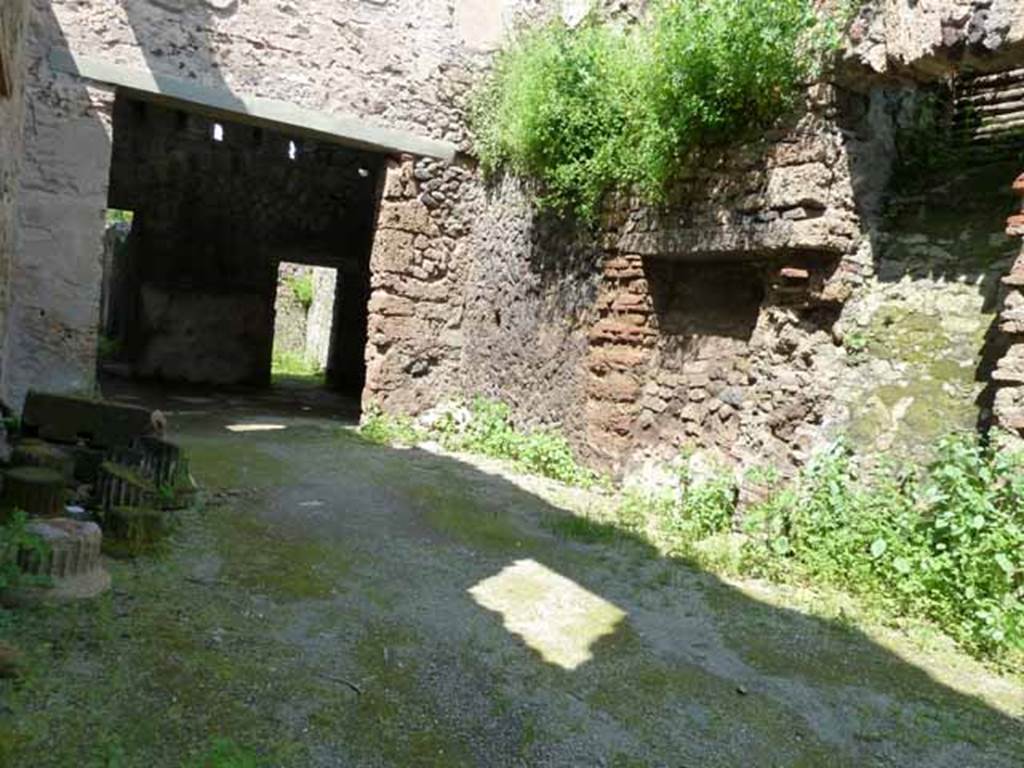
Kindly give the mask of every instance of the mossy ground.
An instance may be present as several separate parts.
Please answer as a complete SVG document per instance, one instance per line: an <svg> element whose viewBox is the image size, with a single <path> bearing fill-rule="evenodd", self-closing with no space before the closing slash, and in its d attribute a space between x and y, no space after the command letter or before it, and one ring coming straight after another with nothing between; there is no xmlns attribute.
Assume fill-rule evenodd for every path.
<svg viewBox="0 0 1024 768"><path fill-rule="evenodd" d="M775 604L661 557L627 536L590 535L594 525L569 522L599 501L583 492L571 492L446 457L369 445L331 421L283 417L279 432L230 434L227 414L178 421L197 476L207 490L205 506L185 513L163 553L111 564L115 591L94 602L20 610L0 632L27 654L27 673L19 683L0 682L0 766L308 766L613 765L788 766L935 765L956 756L960 764L1015 767L1023 749L1024 686L1012 676L1000 677L955 654L940 658L906 644L893 647L843 623L807 615L781 597ZM543 648L474 596L474 589L525 561L574 587L520 591L524 609L573 610L581 593L615 607L616 619L598 610L586 661L571 669L545 660ZM588 634L585 611L564 624L575 634ZM937 664L963 666L940 684L933 673Z"/></svg>

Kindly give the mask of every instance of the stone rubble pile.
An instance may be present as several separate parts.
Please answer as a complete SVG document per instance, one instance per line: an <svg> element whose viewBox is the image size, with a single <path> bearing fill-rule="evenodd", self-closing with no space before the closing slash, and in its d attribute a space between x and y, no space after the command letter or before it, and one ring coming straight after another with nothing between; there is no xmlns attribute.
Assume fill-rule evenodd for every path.
<svg viewBox="0 0 1024 768"><path fill-rule="evenodd" d="M170 530L170 512L186 507L195 492L187 461L180 448L163 438L164 417L159 412L97 400L30 393L26 404L21 435L11 454L11 466L0 474L0 523L9 519L16 510L30 515L27 531L43 543L37 548L27 548L18 555L21 572L34 578L8 596L13 600L59 600L91 598L107 590L111 582L100 553L133 556L149 549Z"/></svg>

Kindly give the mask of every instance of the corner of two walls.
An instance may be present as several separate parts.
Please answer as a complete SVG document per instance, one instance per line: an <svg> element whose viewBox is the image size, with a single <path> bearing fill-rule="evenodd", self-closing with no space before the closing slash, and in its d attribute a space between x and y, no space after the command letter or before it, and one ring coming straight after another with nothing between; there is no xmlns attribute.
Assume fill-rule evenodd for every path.
<svg viewBox="0 0 1024 768"><path fill-rule="evenodd" d="M366 383L363 393L364 408L379 407L389 411L417 414L459 391L458 364L463 342L463 294L469 261L465 239L471 219L463 208L473 205L475 191L471 172L459 165L403 156L388 161L370 263L371 278L366 356Z"/></svg>
<svg viewBox="0 0 1024 768"><path fill-rule="evenodd" d="M834 99L828 91L812 117L751 152L729 155L711 172L681 185L677 207L662 213L621 199L612 205L604 233L598 234L534 209L524 184L508 178L484 184L471 167L405 160L389 169L371 266L373 274L365 406L417 415L448 397L484 396L507 401L521 426L555 426L563 431L589 463L623 472L644 456L664 458L686 446L714 449L737 461L759 456L787 463L798 461L810 450L838 353L832 330L852 267L840 258L856 252L857 221L840 130L819 115Z"/></svg>
<svg viewBox="0 0 1024 768"><path fill-rule="evenodd" d="M485 185L473 165L461 157L451 164L406 158L391 162L387 176L371 262L372 284L364 409L378 407L387 411L417 415L448 399L484 397L508 401L522 424L558 426L573 438L585 432L587 331L595 318L602 252L594 238L581 237L572 226L536 212L519 182L509 179Z"/></svg>

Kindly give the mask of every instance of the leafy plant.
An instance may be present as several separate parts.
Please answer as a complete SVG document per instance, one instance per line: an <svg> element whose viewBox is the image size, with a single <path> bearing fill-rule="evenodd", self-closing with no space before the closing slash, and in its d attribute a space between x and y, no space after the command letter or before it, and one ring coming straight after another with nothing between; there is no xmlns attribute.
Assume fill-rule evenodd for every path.
<svg viewBox="0 0 1024 768"><path fill-rule="evenodd" d="M470 416L465 426L453 428L451 423L440 425L439 438L446 449L476 453L510 460L525 471L574 485L590 485L597 481L596 475L580 466L567 439L555 430L549 428L525 431L515 429L509 405L479 397L469 406Z"/></svg>
<svg viewBox="0 0 1024 768"><path fill-rule="evenodd" d="M670 487L665 487L654 491L632 490L624 494L617 513L619 526L654 540L660 549L675 555L691 555L695 545L705 538L727 532L732 528L736 513L736 483L726 471L715 471L704 477L695 477L686 464L681 462L674 471L675 483Z"/></svg>
<svg viewBox="0 0 1024 768"><path fill-rule="evenodd" d="M424 439L424 434L418 429L413 421L407 417L393 416L386 414L378 408L373 408L364 414L360 428L360 434L369 441L383 445L399 444L404 445L416 445Z"/></svg>
<svg viewBox="0 0 1024 768"><path fill-rule="evenodd" d="M447 450L478 454L508 460L524 471L570 484L588 486L600 482L598 475L580 465L568 440L556 430L550 428L521 431L514 426L510 407L504 403L477 397L467 410L462 419L457 419L451 408L430 425L421 427L408 418L390 416L375 408L364 417L360 434L372 441L385 444L398 443L412 445L428 440L436 440Z"/></svg>
<svg viewBox="0 0 1024 768"><path fill-rule="evenodd" d="M868 334L862 331L854 331L844 335L843 340L843 346L851 355L858 356L865 352L871 343L871 340Z"/></svg>
<svg viewBox="0 0 1024 768"><path fill-rule="evenodd" d="M982 445L971 435L952 435L939 442L934 462L914 473L883 465L860 480L862 471L848 451L838 446L818 457L798 481L751 513L745 525L750 535L743 559L748 573L834 585L878 603L894 614L929 618L967 647L987 655L1024 647L1024 464L1021 457Z"/></svg>
<svg viewBox="0 0 1024 768"><path fill-rule="evenodd" d="M493 77L477 97L472 114L478 137L478 149L485 172L492 173L503 168L521 175L538 179L542 184L541 204L560 210L575 209L582 217L593 218L605 191L619 180L620 140L624 137L632 87L639 84L629 64L633 47L631 37L590 19L575 31L560 22L524 33L510 48L498 57Z"/></svg>
<svg viewBox="0 0 1024 768"><path fill-rule="evenodd" d="M134 212L129 210L115 209L106 209L106 226L108 227L119 224L124 225L132 225L134 218Z"/></svg>
<svg viewBox="0 0 1024 768"><path fill-rule="evenodd" d="M37 536L27 531L28 516L23 512L15 509L6 523L0 525L0 590L16 586L25 580L19 567L19 556L30 555L41 557L46 553L45 543Z"/></svg>
<svg viewBox="0 0 1024 768"><path fill-rule="evenodd" d="M593 220L609 190L635 186L651 201L661 200L667 185L698 158L701 148L737 141L777 121L794 104L804 85L816 76L827 54L838 46L835 20L816 13L814 0L662 0L653 6L648 24L622 30L591 17L574 30L559 21L522 33L497 59L492 76L476 94L471 115L484 172L507 171L539 181L539 205Z"/></svg>
<svg viewBox="0 0 1024 768"><path fill-rule="evenodd" d="M318 363L305 355L291 350L275 349L272 356L272 375L299 378L322 378L323 372Z"/></svg>
<svg viewBox="0 0 1024 768"><path fill-rule="evenodd" d="M304 311L308 312L314 300L314 284L311 274L302 274L302 275L287 277L286 283L298 303L303 307Z"/></svg>
<svg viewBox="0 0 1024 768"><path fill-rule="evenodd" d="M117 359L123 349L120 341L101 334L98 339L97 350L98 357L102 361L108 361Z"/></svg>

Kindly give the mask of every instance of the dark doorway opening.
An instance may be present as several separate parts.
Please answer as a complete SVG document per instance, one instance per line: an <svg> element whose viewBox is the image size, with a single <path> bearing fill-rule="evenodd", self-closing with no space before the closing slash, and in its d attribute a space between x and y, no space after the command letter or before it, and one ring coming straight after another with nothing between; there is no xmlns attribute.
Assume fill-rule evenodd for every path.
<svg viewBox="0 0 1024 768"><path fill-rule="evenodd" d="M384 156L325 142L318 142L138 100L122 92L116 100L108 208L108 254L104 261L104 306L101 333L101 373L214 387L267 387L273 383L275 320L282 263L294 263L335 277L333 306L324 332L321 382L328 388L358 398L365 382L365 351L370 280L369 261L380 196Z"/></svg>

